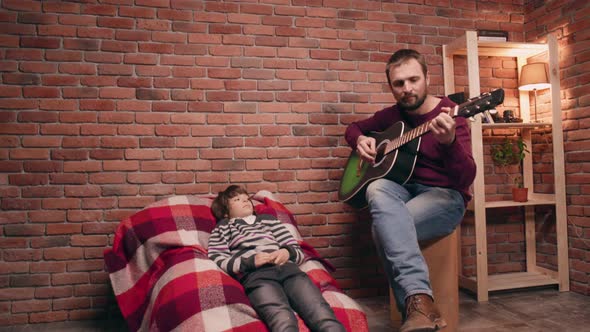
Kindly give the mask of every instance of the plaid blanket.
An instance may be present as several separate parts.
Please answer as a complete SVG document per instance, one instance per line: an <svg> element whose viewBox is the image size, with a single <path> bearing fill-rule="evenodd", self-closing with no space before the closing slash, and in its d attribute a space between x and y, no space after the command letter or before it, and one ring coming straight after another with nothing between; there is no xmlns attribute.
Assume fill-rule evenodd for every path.
<svg viewBox="0 0 590 332"><path fill-rule="evenodd" d="M119 307L131 331L268 331L251 306L240 283L225 273L207 257L207 245L210 234L216 223L210 209L213 197L174 196L152 204L121 222L116 231L112 249L104 250L105 262ZM321 290L323 295L334 310L337 317L349 331L360 332L368 330L365 314L355 301L340 291L335 281L328 272L331 267L322 260L314 249L303 241L291 213L268 192L260 192L254 198L256 214L264 213L273 215L286 224L301 245L306 255L306 262L300 266ZM303 322L299 319L300 331L309 331Z"/></svg>

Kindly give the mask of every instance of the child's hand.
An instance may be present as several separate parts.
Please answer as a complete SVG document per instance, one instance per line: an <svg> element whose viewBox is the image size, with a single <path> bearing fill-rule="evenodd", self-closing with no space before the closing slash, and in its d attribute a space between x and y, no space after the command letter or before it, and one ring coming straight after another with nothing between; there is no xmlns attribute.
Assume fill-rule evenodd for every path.
<svg viewBox="0 0 590 332"><path fill-rule="evenodd" d="M290 255L288 250L283 248L279 250L275 251L270 254L271 260L271 262L275 264L276 265L281 265L285 263L289 260Z"/></svg>
<svg viewBox="0 0 590 332"><path fill-rule="evenodd" d="M261 266L266 264L273 263L274 257L271 256L271 254L263 252L261 252L256 254L254 259L255 267L257 268Z"/></svg>

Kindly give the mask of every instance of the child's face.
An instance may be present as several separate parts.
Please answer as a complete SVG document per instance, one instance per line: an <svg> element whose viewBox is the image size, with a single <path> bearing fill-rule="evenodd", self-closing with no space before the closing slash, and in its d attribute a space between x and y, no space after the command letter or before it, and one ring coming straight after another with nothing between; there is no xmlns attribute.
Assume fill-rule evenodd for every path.
<svg viewBox="0 0 590 332"><path fill-rule="evenodd" d="M248 195L244 194L238 194L237 196L233 197L229 200L229 218L241 218L246 217L253 214L253 205Z"/></svg>

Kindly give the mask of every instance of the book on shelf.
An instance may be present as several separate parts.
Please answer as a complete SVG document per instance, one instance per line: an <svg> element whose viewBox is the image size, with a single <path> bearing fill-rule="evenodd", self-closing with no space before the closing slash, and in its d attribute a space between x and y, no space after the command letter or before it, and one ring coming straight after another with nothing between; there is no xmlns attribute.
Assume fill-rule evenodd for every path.
<svg viewBox="0 0 590 332"><path fill-rule="evenodd" d="M503 37L498 37L482 36L478 36L478 40L483 41L487 41L502 42L506 42L507 40L507 38Z"/></svg>
<svg viewBox="0 0 590 332"><path fill-rule="evenodd" d="M492 116L488 110L487 110L483 112L483 116L482 123L487 123L491 124L495 123L495 122Z"/></svg>
<svg viewBox="0 0 590 332"><path fill-rule="evenodd" d="M478 38L479 40L492 41L507 41L508 39L508 33L507 31L499 30L478 30L477 32Z"/></svg>

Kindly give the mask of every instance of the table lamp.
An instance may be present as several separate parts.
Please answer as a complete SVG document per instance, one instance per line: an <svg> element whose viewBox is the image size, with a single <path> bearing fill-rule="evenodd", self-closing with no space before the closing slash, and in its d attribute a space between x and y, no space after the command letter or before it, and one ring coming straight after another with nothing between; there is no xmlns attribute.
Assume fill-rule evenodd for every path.
<svg viewBox="0 0 590 332"><path fill-rule="evenodd" d="M535 118L535 122L538 122L537 117L537 91L547 89L551 87L548 77L547 68L546 64L542 62L537 62L533 63L530 63L523 66L521 71L519 87L518 89L522 91L534 91L534 103L535 105L534 110Z"/></svg>

